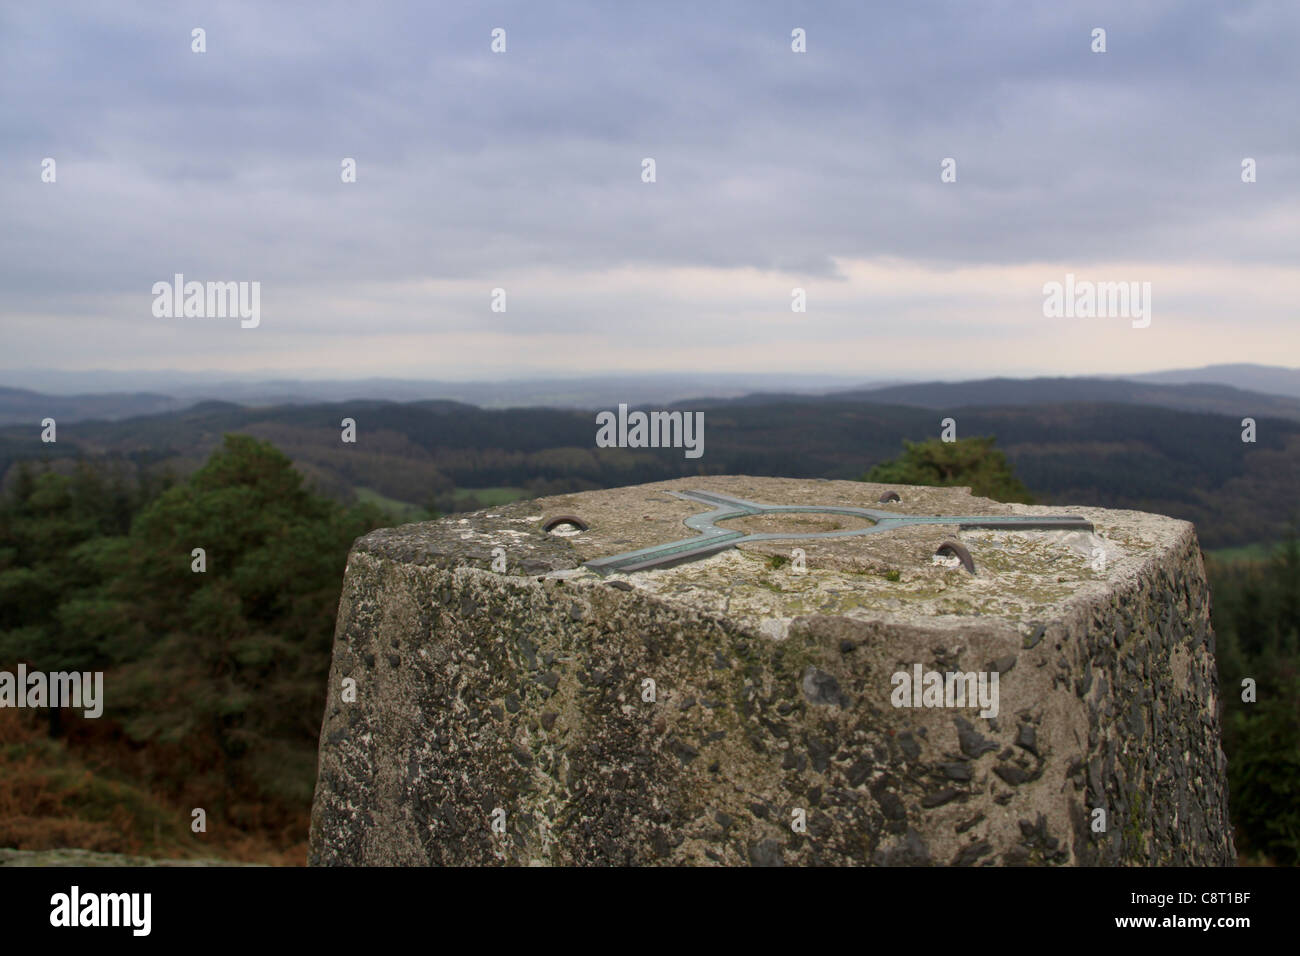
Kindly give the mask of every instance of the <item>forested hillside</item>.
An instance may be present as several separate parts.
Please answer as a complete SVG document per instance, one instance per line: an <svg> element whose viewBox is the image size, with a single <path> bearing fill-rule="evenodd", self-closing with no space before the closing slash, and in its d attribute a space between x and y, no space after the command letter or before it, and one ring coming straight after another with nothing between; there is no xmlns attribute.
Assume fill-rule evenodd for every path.
<svg viewBox="0 0 1300 956"><path fill-rule="evenodd" d="M1091 504L1162 512L1196 522L1205 547L1222 548L1278 539L1281 523L1296 512L1295 488L1300 487L1300 421L1259 418L1255 443L1243 443L1240 417L1133 405L1084 403L1005 407L974 407L945 412L848 400L791 399L762 402L751 400L699 402L705 416L703 457L688 460L680 449L596 448L594 413L539 408L488 410L451 402L364 402L256 408L209 402L181 412L110 422L79 422L59 427L56 444L41 443L38 424L0 429L0 471L11 486L16 462L27 458L68 464L79 457L108 457L132 472L185 475L200 465L228 432L238 431L271 441L291 458L310 485L341 503L384 499L407 514L410 507L452 511L472 505L467 490L512 488L534 495L621 485L695 474L735 473L852 479L897 454L902 441L937 437L942 416L955 418L958 437L994 436L1035 498L1049 504ZM356 421L356 443L341 441L343 419Z"/></svg>
<svg viewBox="0 0 1300 956"><path fill-rule="evenodd" d="M206 463L181 482L134 485L129 477L83 462L69 475L21 467L0 508L0 669L104 671L106 702L102 719L67 710L0 711L0 844L35 849L72 844L96 850L204 855L215 845L230 853L287 853L300 858L315 775L315 756L337 605L348 547L356 537L385 520L373 507L347 509L309 491L284 454L247 436L229 436ZM189 834L192 809L203 808L209 829L201 838Z"/></svg>
<svg viewBox="0 0 1300 956"><path fill-rule="evenodd" d="M138 482L131 470L97 458L79 462L65 474L27 463L16 467L8 492L0 498L0 668L103 670L105 677L105 714L92 720L75 711L0 709L0 845L28 849L71 847L114 852L303 863L336 610L348 548L355 537L392 519L372 506L345 507L311 491L281 451L249 436L229 435L189 477ZM1237 845L1249 859L1300 862L1300 819L1293 796L1300 784L1300 547L1292 535L1269 561L1209 561ZM880 465L875 475L893 481L973 485L977 491L1010 499L1028 496L994 443L969 439L955 444L927 441ZM1236 703L1245 676L1258 681L1258 704ZM207 831L194 834L190 826L195 807L206 812Z"/></svg>

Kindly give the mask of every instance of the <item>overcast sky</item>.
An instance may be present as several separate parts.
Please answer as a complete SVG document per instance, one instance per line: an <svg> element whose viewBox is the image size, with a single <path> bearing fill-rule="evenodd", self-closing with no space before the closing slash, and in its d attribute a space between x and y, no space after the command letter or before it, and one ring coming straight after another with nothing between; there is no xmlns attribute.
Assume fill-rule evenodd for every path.
<svg viewBox="0 0 1300 956"><path fill-rule="evenodd" d="M1300 366L1300 5L1293 1L698 3L58 3L0 5L0 385L6 368L166 370L457 378L639 371L819 372L876 377L933 373L1116 373L1241 361ZM1078 280L1151 282L1151 325L1138 329L1126 318L1045 318L1043 283ZM188 280L260 282L261 320L154 317L152 286L178 273ZM807 312L791 312L793 288L806 289ZM956 159L956 183L939 180L944 158ZM343 159L356 159L357 182L341 182ZM492 289L506 289L506 312L491 311ZM1244 158L1256 160L1257 183L1242 183ZM806 30L806 54L791 51L793 29ZM1095 27L1106 29L1106 53L1091 52ZM192 52L193 28L206 30L206 53ZM655 159L656 182L641 181L645 157ZM505 29L505 53L490 50L496 27ZM56 182L41 181L45 158L55 159Z"/></svg>

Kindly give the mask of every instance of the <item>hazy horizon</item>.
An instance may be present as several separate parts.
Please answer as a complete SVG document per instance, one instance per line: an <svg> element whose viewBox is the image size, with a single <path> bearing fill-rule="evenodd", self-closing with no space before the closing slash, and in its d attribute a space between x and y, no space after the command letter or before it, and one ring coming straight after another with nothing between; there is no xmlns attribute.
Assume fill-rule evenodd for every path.
<svg viewBox="0 0 1300 956"><path fill-rule="evenodd" d="M575 394L590 395L596 389L609 394L611 400L623 400L612 386L624 383L641 395L653 387L689 391L694 397L733 396L762 391L786 391L809 394L932 382L950 384L996 379L1026 380L1064 378L1103 379L1145 379L1155 384L1167 377L1171 383L1221 383L1252 391L1300 396L1300 368L1249 363L1218 363L1191 369L1154 369L1129 376L1103 373L1062 376L1048 372L966 375L900 371L857 375L834 375L818 372L759 373L664 370L602 375L523 375L505 378L296 375L276 370L230 373L214 370L192 373L169 370L134 371L33 369L0 371L0 387L63 396L80 394L155 393L190 398L209 393L233 400L250 396L292 395L290 389L301 387L306 398L315 398L310 389L337 386L375 387L374 397L390 398L397 394L437 398L431 391L441 387L466 395L476 388L502 387L523 390L551 386L572 388ZM360 391L348 397L361 399L372 396ZM1279 375L1286 381L1286 387L1277 388ZM1255 376L1261 377L1257 387L1250 388Z"/></svg>

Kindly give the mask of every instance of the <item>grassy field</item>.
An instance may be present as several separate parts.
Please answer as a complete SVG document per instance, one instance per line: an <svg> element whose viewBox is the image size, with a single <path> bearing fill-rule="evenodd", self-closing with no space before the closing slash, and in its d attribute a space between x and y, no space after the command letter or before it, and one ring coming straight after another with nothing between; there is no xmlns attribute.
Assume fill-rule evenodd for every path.
<svg viewBox="0 0 1300 956"><path fill-rule="evenodd" d="M530 491L519 487L501 486L484 488L458 488L455 492L455 503L458 510L471 510L502 505L520 499L530 497ZM395 518L408 522L426 520L430 517L426 509L413 503L386 496L372 489L358 487L356 491L358 501L376 505Z"/></svg>
<svg viewBox="0 0 1300 956"><path fill-rule="evenodd" d="M526 489L515 487L504 486L485 488L457 488L455 495L458 507L472 497L477 500L479 507L489 507L501 505L524 498L530 497L530 493Z"/></svg>
<svg viewBox="0 0 1300 956"><path fill-rule="evenodd" d="M1226 562L1233 561L1259 561L1266 560L1272 555L1276 545L1272 543L1256 542L1245 546L1207 550L1205 554L1217 560Z"/></svg>
<svg viewBox="0 0 1300 956"><path fill-rule="evenodd" d="M428 514L424 508L409 502L402 501L385 496L369 488L356 488L357 500L363 503L374 504L395 517L408 521L414 521L427 520Z"/></svg>

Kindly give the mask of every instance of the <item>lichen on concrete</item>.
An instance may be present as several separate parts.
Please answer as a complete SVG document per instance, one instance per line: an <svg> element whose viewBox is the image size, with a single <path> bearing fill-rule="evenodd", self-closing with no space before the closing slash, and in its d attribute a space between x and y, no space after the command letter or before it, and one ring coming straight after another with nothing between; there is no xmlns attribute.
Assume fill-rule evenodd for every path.
<svg viewBox="0 0 1300 956"><path fill-rule="evenodd" d="M374 532L355 543L346 572L322 735L310 858L316 864L1212 864L1231 862L1206 583L1193 528L1185 522L1136 512L1001 504L955 489L744 477L704 477L521 502L468 515ZM993 531L919 525L862 537L754 542L679 566L602 577L582 567L584 561L688 536L682 521L702 508L667 492L705 489L768 503L886 508L909 514L1078 514L1094 522L1096 533ZM918 664L926 671L998 672L1001 710L993 719L967 708L895 708L891 676ZM820 531L846 516L771 515L760 530ZM933 560L943 540L961 540L975 557L975 576ZM547 534L543 521L564 514L579 516L589 530ZM881 507L876 499L890 489L903 500Z"/></svg>

